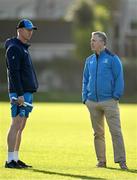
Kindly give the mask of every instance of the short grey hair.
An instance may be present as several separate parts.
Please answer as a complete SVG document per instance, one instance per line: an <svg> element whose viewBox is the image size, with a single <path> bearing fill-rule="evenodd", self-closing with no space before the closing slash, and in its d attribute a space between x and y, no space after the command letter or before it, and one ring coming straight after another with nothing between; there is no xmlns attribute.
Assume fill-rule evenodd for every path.
<svg viewBox="0 0 137 180"><path fill-rule="evenodd" d="M105 45L107 44L107 36L105 32L98 31L90 33L93 35L91 36L96 35L100 38L101 38Z"/></svg>

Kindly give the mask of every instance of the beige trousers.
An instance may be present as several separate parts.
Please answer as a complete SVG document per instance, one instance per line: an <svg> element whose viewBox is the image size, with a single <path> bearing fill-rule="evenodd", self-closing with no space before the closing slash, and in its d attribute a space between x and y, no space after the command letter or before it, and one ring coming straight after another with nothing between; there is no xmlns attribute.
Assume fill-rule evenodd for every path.
<svg viewBox="0 0 137 180"><path fill-rule="evenodd" d="M94 142L97 159L100 162L106 162L106 151L105 147L104 128L104 117L105 115L106 119L112 139L114 155L114 159L115 163L117 163L121 161L126 161L125 152L125 150L123 138L121 130L120 117L118 101L115 101L114 99L110 99L112 100L109 100L101 102L95 102L88 100L87 99L86 104L90 113L90 114L92 125L94 132Z"/></svg>

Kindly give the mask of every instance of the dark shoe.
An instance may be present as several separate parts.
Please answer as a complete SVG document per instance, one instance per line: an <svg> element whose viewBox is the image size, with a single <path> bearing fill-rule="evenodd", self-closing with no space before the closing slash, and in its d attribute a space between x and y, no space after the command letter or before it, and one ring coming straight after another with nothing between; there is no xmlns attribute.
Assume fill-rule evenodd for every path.
<svg viewBox="0 0 137 180"><path fill-rule="evenodd" d="M106 162L98 162L98 164L96 166L99 168L106 168Z"/></svg>
<svg viewBox="0 0 137 180"><path fill-rule="evenodd" d="M118 163L120 164L119 165L121 169L125 170L129 169L128 168L126 164L126 162L122 161Z"/></svg>
<svg viewBox="0 0 137 180"><path fill-rule="evenodd" d="M33 167L30 165L28 165L23 162L24 161L18 160L17 163L23 168Z"/></svg>
<svg viewBox="0 0 137 180"><path fill-rule="evenodd" d="M22 168L16 161L12 160L12 161L8 163L6 160L5 167L6 168L15 168L19 169Z"/></svg>

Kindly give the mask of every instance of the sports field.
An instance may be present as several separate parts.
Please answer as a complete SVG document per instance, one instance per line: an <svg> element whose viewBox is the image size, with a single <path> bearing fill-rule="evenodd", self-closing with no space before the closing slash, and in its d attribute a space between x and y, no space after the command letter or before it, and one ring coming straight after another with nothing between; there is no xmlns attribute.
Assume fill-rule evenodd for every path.
<svg viewBox="0 0 137 180"><path fill-rule="evenodd" d="M106 130L107 162L108 168L104 169L105 168L100 169L96 168L96 160L93 143L93 133L90 122L88 111L84 105L80 104L54 103L34 103L35 107L29 119L26 127L24 131L20 155L21 159L27 163L33 165L33 169L23 169L19 170L13 169L5 169L4 164L7 157L6 150L7 152L6 137L10 122L10 108L8 103L1 103L0 106L0 179L29 180L37 179L50 180L84 180L88 179L101 180L137 180L137 105L120 105L121 113L122 127L127 153L127 164L130 170L126 171L120 170L118 165L113 163L113 153L111 139L107 126Z"/></svg>

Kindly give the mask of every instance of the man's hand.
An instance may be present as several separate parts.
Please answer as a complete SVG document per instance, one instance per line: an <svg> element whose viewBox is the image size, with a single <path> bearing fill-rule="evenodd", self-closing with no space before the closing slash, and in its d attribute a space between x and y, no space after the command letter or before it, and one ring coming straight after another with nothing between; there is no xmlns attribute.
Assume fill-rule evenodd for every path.
<svg viewBox="0 0 137 180"><path fill-rule="evenodd" d="M19 106L22 106L24 103L24 97L22 96L18 96L17 102Z"/></svg>

